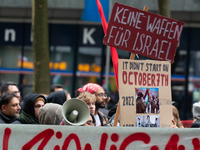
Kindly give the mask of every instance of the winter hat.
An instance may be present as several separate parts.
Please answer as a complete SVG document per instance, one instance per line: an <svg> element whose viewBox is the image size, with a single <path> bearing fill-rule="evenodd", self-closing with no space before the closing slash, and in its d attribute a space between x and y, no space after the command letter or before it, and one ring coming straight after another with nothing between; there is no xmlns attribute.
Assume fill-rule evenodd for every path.
<svg viewBox="0 0 200 150"><path fill-rule="evenodd" d="M193 104L193 118L199 120L200 118L200 102L197 102Z"/></svg>

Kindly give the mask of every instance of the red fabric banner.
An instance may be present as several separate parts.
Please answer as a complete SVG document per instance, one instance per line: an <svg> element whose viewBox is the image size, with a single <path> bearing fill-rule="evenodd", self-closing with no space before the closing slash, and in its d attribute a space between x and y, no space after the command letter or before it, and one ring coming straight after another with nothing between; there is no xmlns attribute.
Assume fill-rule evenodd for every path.
<svg viewBox="0 0 200 150"><path fill-rule="evenodd" d="M115 76L117 87L119 90L118 85L118 59L119 59L116 49L114 47L110 47L111 51L111 56L113 64ZM97 5L98 9L100 15L103 28L105 35L106 33L106 32L108 25L105 18L102 6L99 0L96 0Z"/></svg>

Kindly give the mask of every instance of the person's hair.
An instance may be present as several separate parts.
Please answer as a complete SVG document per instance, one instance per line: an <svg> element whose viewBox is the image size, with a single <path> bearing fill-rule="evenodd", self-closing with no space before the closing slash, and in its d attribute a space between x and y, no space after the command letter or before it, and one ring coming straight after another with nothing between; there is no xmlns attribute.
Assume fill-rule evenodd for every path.
<svg viewBox="0 0 200 150"><path fill-rule="evenodd" d="M0 97L0 110L2 106L2 105L6 105L7 106L11 100L15 97L18 98L16 94L14 93L7 93L9 92L5 93Z"/></svg>
<svg viewBox="0 0 200 150"><path fill-rule="evenodd" d="M173 104L172 107L172 113L174 117L174 121L175 121L177 127L180 128L184 128L183 125L180 120L179 113L177 109Z"/></svg>
<svg viewBox="0 0 200 150"><path fill-rule="evenodd" d="M88 92L83 92L82 94L81 92L77 98L82 100L86 103L90 102L88 101L91 100L94 102L96 101L96 96L95 95Z"/></svg>
<svg viewBox="0 0 200 150"><path fill-rule="evenodd" d="M2 95L10 90L9 89L8 87L11 85L16 86L17 86L17 84L13 82L6 82L2 84L1 87L0 91L0 95Z"/></svg>
<svg viewBox="0 0 200 150"><path fill-rule="evenodd" d="M53 84L50 88L50 93L51 93L55 92L55 88L63 88L63 85L59 84Z"/></svg>
<svg viewBox="0 0 200 150"><path fill-rule="evenodd" d="M69 100L67 99L68 95L70 95L69 91L65 89L64 91L66 96L66 100Z"/></svg>
<svg viewBox="0 0 200 150"><path fill-rule="evenodd" d="M78 97L79 96L81 92L80 93L77 89L74 93L75 93L75 97Z"/></svg>
<svg viewBox="0 0 200 150"><path fill-rule="evenodd" d="M90 113L91 118L92 116L94 127L96 123L96 122L93 114Z"/></svg>

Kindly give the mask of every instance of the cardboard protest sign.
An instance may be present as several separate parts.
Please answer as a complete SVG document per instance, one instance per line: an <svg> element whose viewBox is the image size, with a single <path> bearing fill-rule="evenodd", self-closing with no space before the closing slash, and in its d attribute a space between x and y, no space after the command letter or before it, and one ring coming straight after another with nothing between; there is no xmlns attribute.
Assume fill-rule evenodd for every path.
<svg viewBox="0 0 200 150"><path fill-rule="evenodd" d="M169 61L161 61L143 60L139 60L119 59L119 67L118 71L120 104L120 126L146 127L171 127L172 123L172 110L171 87L171 65Z"/></svg>
<svg viewBox="0 0 200 150"><path fill-rule="evenodd" d="M72 126L46 125L40 125L4 124L0 124L0 144L2 150L67 150L131 150L135 149L140 150L161 150L178 149L195 150L199 149L200 137L199 133L199 129L187 129L153 128L147 128L117 127L94 127Z"/></svg>
<svg viewBox="0 0 200 150"><path fill-rule="evenodd" d="M175 54L181 35L184 24L183 22L172 19L155 14L137 9L132 7L117 3L115 3L112 12L109 22L105 37L104 38L103 43L107 45L137 54L141 55L155 59L165 61L169 61L173 64Z"/></svg>

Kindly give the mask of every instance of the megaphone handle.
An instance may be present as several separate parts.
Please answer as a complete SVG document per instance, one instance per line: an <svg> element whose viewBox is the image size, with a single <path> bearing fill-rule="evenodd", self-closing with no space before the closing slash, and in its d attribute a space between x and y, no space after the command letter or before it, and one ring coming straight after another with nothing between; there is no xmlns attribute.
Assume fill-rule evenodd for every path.
<svg viewBox="0 0 200 150"><path fill-rule="evenodd" d="M73 110L67 118L70 122L74 123L74 122L76 119L78 115L78 111L77 110Z"/></svg>

